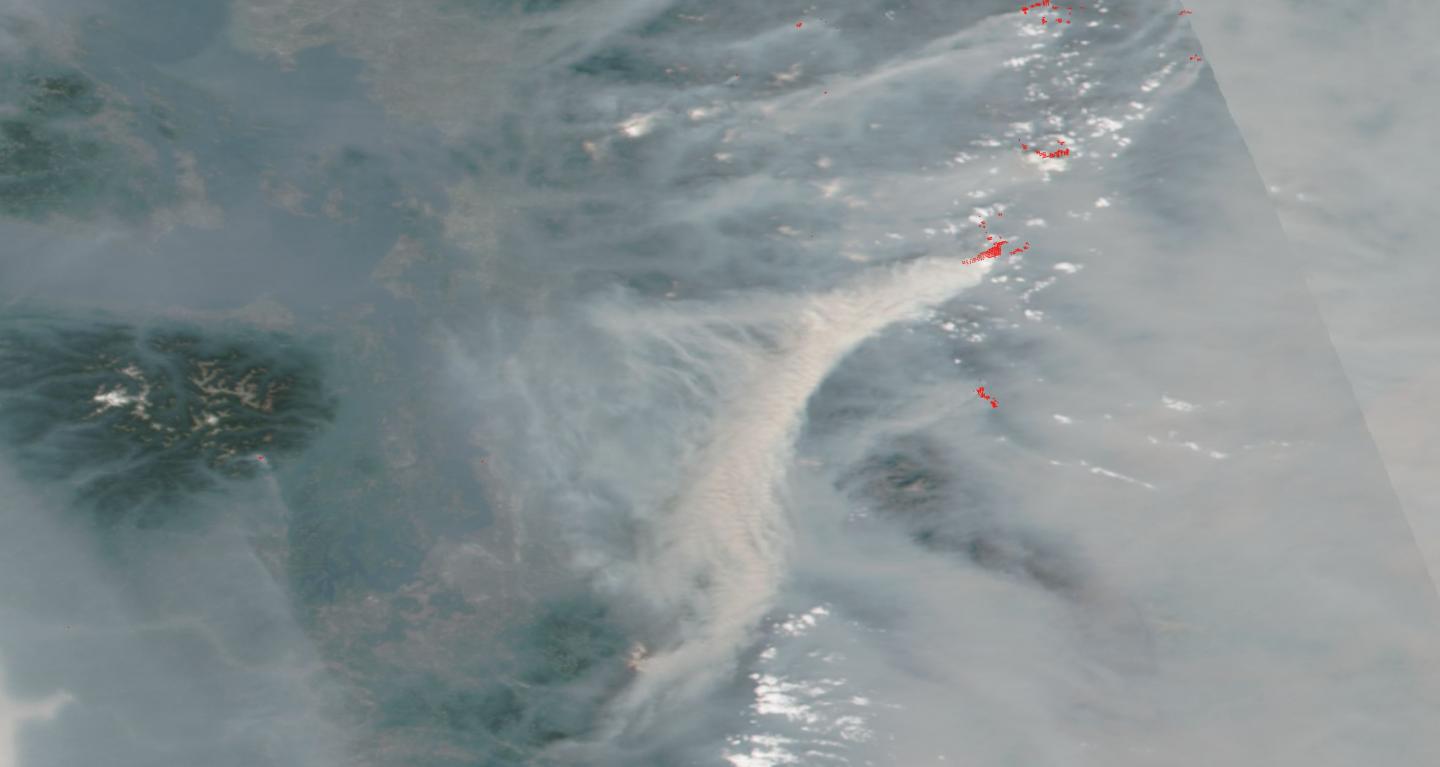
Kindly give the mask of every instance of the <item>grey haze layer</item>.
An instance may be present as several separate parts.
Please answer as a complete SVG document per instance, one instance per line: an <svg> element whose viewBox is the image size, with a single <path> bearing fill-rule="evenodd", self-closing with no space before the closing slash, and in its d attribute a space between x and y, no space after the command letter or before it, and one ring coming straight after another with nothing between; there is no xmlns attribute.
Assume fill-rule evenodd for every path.
<svg viewBox="0 0 1440 767"><path fill-rule="evenodd" d="M242 0L230 3L5 0L0 15L0 437L0 561L1 765L722 765L839 764L1292 765L1417 764L1436 749L1436 602L1361 418L1243 144L1189 29L1168 4L1118 1L1075 10L1072 25L1043 24L1008 3L693 3ZM966 265L988 235L1008 241L1003 257ZM1062 140L1073 152L1063 160L1021 151Z"/></svg>
<svg viewBox="0 0 1440 767"><path fill-rule="evenodd" d="M1431 4L1398 0L1361 6L1334 4L1279 5L1221 2L1192 20L1215 66L1229 106L1245 136L1287 236L1297 254L1323 317L1432 574L1440 573L1440 490L1433 467L1440 458L1440 439L1430 417L1437 409L1440 313L1431 297L1436 283L1432 213L1428 192L1440 171L1440 163L1419 128L1440 122L1440 102L1427 85L1440 56L1426 31L1440 24L1440 12ZM1252 36L1264 32L1265 45L1256 44Z"/></svg>

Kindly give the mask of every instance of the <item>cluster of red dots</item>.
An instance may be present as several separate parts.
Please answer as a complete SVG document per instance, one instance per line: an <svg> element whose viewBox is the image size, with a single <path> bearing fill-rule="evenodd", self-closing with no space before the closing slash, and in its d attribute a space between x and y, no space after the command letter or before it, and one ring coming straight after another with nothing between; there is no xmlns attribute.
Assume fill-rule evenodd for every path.
<svg viewBox="0 0 1440 767"><path fill-rule="evenodd" d="M1051 0L1041 0L1041 2L1035 2L1028 6L1021 6L1020 11L1023 15L1028 15L1029 10L1040 8L1054 8L1058 14L1060 7L1058 4L1052 6ZM1069 18L1062 18L1058 16L1053 21L1057 24L1070 24L1074 22ZM1073 16L1074 6L1064 6L1064 10ZM1048 16L1041 16L1041 24L1047 24L1051 22ZM1083 10L1086 6L1079 6Z"/></svg>
<svg viewBox="0 0 1440 767"><path fill-rule="evenodd" d="M988 233L988 226L982 218L978 227L987 232L986 241L990 244L988 249L961 263L969 264L1001 256L1008 241L1000 240ZM1074 23L1072 19L1074 6L1064 6L1063 10L1068 16L1060 17L1061 5L1052 4L1052 0L1040 0L1027 6L1020 6L1021 15L1028 15L1030 10L1041 9L1052 9L1056 14L1054 21L1057 25ZM1061 148L1048 152L1037 149L1033 150L1039 157L1050 159L1070 156L1070 149L1064 140L1056 139ZM980 398L989 402L992 408L998 408L998 401L986 392L983 385L975 390ZM1011 250L1010 255L1022 253L1030 249L1030 244L1027 240L1022 246ZM1048 15L1041 15L1041 24L1049 24L1051 20ZM1180 18L1193 13L1189 9L1182 9L1179 13ZM1193 62L1199 62L1203 59L1197 55L1190 55L1189 60ZM1032 151L1028 145L1021 142L1022 151ZM803 28L803 21L796 21L795 28ZM1081 4L1082 11L1086 7ZM996 216L1004 216L1001 212Z"/></svg>
<svg viewBox="0 0 1440 767"><path fill-rule="evenodd" d="M982 218L978 227L987 232L986 241L992 243L988 249L969 259L964 260L961 264L970 264L1002 255L1004 246L1009 242L1005 240L996 241L996 236L988 234L988 229L986 221ZM1022 253L1030 249L1030 244L1027 240L1023 245L1010 251L1011 255ZM996 216L1003 217L1003 211Z"/></svg>
<svg viewBox="0 0 1440 767"><path fill-rule="evenodd" d="M987 250L969 259L964 260L962 264L970 264L991 258L995 258L1001 255L1001 251L1003 247L1008 241L1001 240L995 243Z"/></svg>
<svg viewBox="0 0 1440 767"><path fill-rule="evenodd" d="M969 264L976 263L983 260L999 257L1002 253L1003 248L1009 241L1001 240L994 243L990 248L975 256L960 263L965 264ZM1031 244L1027 241L1020 247L1011 250L1009 255L1015 255L1028 251Z"/></svg>
<svg viewBox="0 0 1440 767"><path fill-rule="evenodd" d="M1057 139L1057 143L1061 145L1061 148L1050 152L1046 152L1039 150L1034 150L1037 155L1043 158L1053 158L1068 157L1070 153L1070 149L1065 144L1067 143L1062 139ZM1022 151L1030 151L1030 147L1026 144L1021 142Z"/></svg>

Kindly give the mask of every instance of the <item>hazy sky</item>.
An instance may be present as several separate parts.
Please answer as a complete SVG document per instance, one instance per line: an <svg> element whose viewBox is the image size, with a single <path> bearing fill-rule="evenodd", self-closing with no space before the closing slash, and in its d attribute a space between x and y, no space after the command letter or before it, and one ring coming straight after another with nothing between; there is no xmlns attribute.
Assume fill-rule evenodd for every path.
<svg viewBox="0 0 1440 767"><path fill-rule="evenodd" d="M1245 3L1213 0L1189 17L1204 45L1231 112L1241 130L1340 357L1432 573L1440 572L1440 490L1433 467L1440 458L1440 434L1431 415L1437 411L1440 308L1432 298L1440 277L1429 192L1440 167L1422 130L1440 121L1440 103L1429 84L1440 59L1429 32L1440 20L1434 4L1391 0L1378 3Z"/></svg>
<svg viewBox="0 0 1440 767"><path fill-rule="evenodd" d="M1440 607L1421 552L1440 557L1426 457L1435 453L1425 194L1429 9L1223 3L1099 2L1059 13L994 2L519 2L264 0L202 3L0 0L0 243L0 517L1 767L64 765L783 765L1421 765L1440 749Z"/></svg>

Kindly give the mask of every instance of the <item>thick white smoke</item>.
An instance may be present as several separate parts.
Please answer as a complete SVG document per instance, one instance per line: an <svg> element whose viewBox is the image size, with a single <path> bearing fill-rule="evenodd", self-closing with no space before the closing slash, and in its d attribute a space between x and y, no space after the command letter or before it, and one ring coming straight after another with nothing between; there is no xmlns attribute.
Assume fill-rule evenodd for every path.
<svg viewBox="0 0 1440 767"><path fill-rule="evenodd" d="M769 606L785 574L785 558L792 537L780 493L807 402L835 366L860 343L892 324L916 318L925 310L977 283L990 265L964 265L958 257L931 257L869 271L839 288L820 294L704 307L700 321L681 311L612 323L635 329L642 327L697 359L726 369L706 371L706 378L724 381L707 440L691 459L684 484L655 521L636 576L665 613L685 616L676 640L641 663L638 679L616 708L622 717L638 716L697 695L733 669L734 656ZM769 343L735 343L733 329L745 328Z"/></svg>

